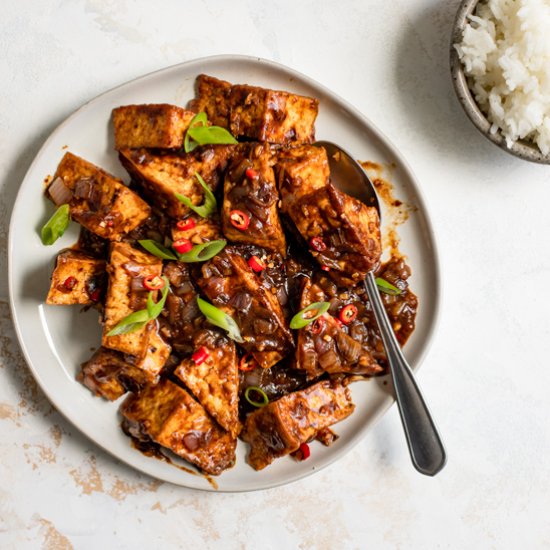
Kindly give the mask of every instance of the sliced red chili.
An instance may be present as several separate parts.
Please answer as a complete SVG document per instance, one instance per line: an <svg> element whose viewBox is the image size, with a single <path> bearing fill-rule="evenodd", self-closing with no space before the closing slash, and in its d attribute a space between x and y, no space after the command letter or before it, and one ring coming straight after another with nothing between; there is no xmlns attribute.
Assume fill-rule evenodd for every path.
<svg viewBox="0 0 550 550"><path fill-rule="evenodd" d="M196 224L195 220L193 218L189 218L187 219L178 221L176 224L177 229L184 231L185 230L189 230L195 228Z"/></svg>
<svg viewBox="0 0 550 550"><path fill-rule="evenodd" d="M323 239L322 238L317 236L318 237L312 237L309 242L310 247L314 250L320 252L326 250L327 246Z"/></svg>
<svg viewBox="0 0 550 550"><path fill-rule="evenodd" d="M306 443L302 443L299 448L299 449L301 456L300 460L305 460L309 458L311 453L309 445Z"/></svg>
<svg viewBox="0 0 550 550"><path fill-rule="evenodd" d="M327 272L330 271L330 267L326 266L327 265L322 265L321 267L321 271L322 270Z"/></svg>
<svg viewBox="0 0 550 550"><path fill-rule="evenodd" d="M143 279L143 285L146 289L151 291L160 290L165 287L165 281L158 275L149 275Z"/></svg>
<svg viewBox="0 0 550 550"><path fill-rule="evenodd" d="M76 285L78 281L77 280L74 276L69 276L63 283L64 288L70 291L73 290Z"/></svg>
<svg viewBox="0 0 550 550"><path fill-rule="evenodd" d="M99 302L101 295L101 289L97 288L90 293L89 292L90 299L94 302Z"/></svg>
<svg viewBox="0 0 550 550"><path fill-rule="evenodd" d="M192 356L192 360L196 363L194 364L198 365L202 364L205 360L207 360L210 355L210 354L207 349L203 346L202 345Z"/></svg>
<svg viewBox="0 0 550 550"><path fill-rule="evenodd" d="M239 363L239 370L243 372L246 372L254 370L258 365L257 361L254 358L251 353L248 353L242 357Z"/></svg>
<svg viewBox="0 0 550 550"><path fill-rule="evenodd" d="M244 212L240 210L232 210L229 216L231 224L236 228L240 230L245 230L249 227L250 221L250 216Z"/></svg>
<svg viewBox="0 0 550 550"><path fill-rule="evenodd" d="M183 238L177 240L173 242L172 246L176 252L180 253L181 254L188 252L193 248L193 245L189 239Z"/></svg>
<svg viewBox="0 0 550 550"><path fill-rule="evenodd" d="M246 177L250 179L254 179L258 177L258 175L257 171L251 168L248 168L245 172Z"/></svg>
<svg viewBox="0 0 550 550"><path fill-rule="evenodd" d="M114 221L112 220L108 220L106 223L107 227L113 227L114 225Z"/></svg>
<svg viewBox="0 0 550 550"><path fill-rule="evenodd" d="M309 329L312 334L317 335L321 333L324 329L326 325L326 321L324 317L320 317L314 321L309 325Z"/></svg>
<svg viewBox="0 0 550 550"><path fill-rule="evenodd" d="M248 260L248 265L256 272L260 272L265 269L266 265L265 264L258 256L254 255Z"/></svg>
<svg viewBox="0 0 550 550"><path fill-rule="evenodd" d="M342 308L339 313L339 319L342 323L347 324L353 321L357 317L358 311L357 307L353 304L349 304Z"/></svg>

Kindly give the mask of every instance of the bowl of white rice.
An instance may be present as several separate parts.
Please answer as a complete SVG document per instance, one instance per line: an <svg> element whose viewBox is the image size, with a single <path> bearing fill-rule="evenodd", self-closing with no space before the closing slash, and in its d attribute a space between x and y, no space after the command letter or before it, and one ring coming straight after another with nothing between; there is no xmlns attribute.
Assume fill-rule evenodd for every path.
<svg viewBox="0 0 550 550"><path fill-rule="evenodd" d="M506 151L523 159L544 164L550 164L550 0L467 0L460 5L455 22L451 45L451 68L454 86L458 97L466 113L478 129L487 137Z"/></svg>

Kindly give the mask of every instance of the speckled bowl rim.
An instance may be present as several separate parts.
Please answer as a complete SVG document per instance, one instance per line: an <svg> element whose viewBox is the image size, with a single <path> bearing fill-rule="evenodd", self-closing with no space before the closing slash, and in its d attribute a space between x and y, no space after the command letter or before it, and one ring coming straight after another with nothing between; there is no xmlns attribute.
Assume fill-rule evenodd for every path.
<svg viewBox="0 0 550 550"><path fill-rule="evenodd" d="M491 124L478 106L469 88L460 59L454 45L462 40L462 34L466 24L467 16L474 12L479 0L467 0L461 3L454 22L450 48L450 63L453 85L459 101L468 117L482 134L506 152L522 159L541 164L550 164L550 155L543 155L536 145L520 139L509 148L505 139L499 129L495 134L490 132Z"/></svg>

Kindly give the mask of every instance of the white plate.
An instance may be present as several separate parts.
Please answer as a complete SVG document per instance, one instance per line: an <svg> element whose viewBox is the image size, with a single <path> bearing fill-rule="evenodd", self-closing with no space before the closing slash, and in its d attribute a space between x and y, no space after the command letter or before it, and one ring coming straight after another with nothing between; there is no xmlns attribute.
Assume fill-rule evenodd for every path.
<svg viewBox="0 0 550 550"><path fill-rule="evenodd" d="M78 307L45 306L44 302L56 252L76 242L77 228L73 227L52 247L41 245L39 230L52 211L52 206L42 195L44 177L53 173L66 148L126 180L128 176L120 165L114 150L110 115L113 108L122 104L163 102L184 105L193 97L195 77L202 72L236 83L247 83L309 95L320 99L320 110L316 125L316 137L341 144L356 158L397 165L391 177L396 195L417 208L399 231L402 241L401 249L407 254L413 271L412 286L420 301L416 330L405 348L405 354L414 368L418 367L426 352L434 331L439 304L440 282L437 252L429 217L415 177L399 153L369 120L350 105L320 84L282 65L256 58L230 55L205 58L170 67L137 79L105 93L81 107L52 133L31 165L21 186L12 216L9 239L9 282L12 311L19 340L28 363L40 386L58 410L78 428L100 446L129 465L159 479L192 488L212 490L212 486L202 477L189 474L161 461L143 455L134 449L119 427L118 405L95 397L75 380L80 365L100 343L100 329L95 311L80 312ZM245 463L246 445L239 441L236 466L216 478L220 491L241 491L267 488L291 482L325 467L352 448L392 403L391 384L385 377L353 384L352 391L357 411L335 428L341 437L329 448L313 442L311 456L307 461L297 462L289 458L280 459L261 472L256 472Z"/></svg>

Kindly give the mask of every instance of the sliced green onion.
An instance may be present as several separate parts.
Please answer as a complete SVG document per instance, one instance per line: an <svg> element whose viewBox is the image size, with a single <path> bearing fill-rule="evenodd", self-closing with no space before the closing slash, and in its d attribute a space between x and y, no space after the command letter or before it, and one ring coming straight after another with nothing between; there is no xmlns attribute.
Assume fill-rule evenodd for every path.
<svg viewBox="0 0 550 550"><path fill-rule="evenodd" d="M217 210L217 203L214 195L202 177L196 172L195 176L204 190L204 203L198 206L194 205L191 200L187 197L178 193L174 193L177 199L200 216L204 218L208 217Z"/></svg>
<svg viewBox="0 0 550 550"><path fill-rule="evenodd" d="M163 288L160 300L156 304L153 300L153 292L149 292L147 300L147 310L150 319L155 319L159 316L163 309L166 301L170 286L168 279L164 276L161 276L165 284Z"/></svg>
<svg viewBox="0 0 550 550"><path fill-rule="evenodd" d="M245 342L241 335L238 325L232 317L213 305L197 296L197 303L200 310L210 323L226 331L229 337L230 338L239 343Z"/></svg>
<svg viewBox="0 0 550 550"><path fill-rule="evenodd" d="M379 277L375 279L375 281L380 291L393 296L402 294L402 290L398 288L384 279Z"/></svg>
<svg viewBox="0 0 550 550"><path fill-rule="evenodd" d="M56 211L42 228L41 233L41 240L44 245L51 245L65 233L70 221L69 211L70 209L68 204L65 204L58 207Z"/></svg>
<svg viewBox="0 0 550 550"><path fill-rule="evenodd" d="M290 322L290 329L299 329L303 328L320 317L327 312L330 306L330 302L317 302L311 304L293 316Z"/></svg>
<svg viewBox="0 0 550 550"><path fill-rule="evenodd" d="M216 240L207 242L199 245L195 245L190 251L181 254L177 254L179 261L185 263L202 262L210 259L217 255L226 245L228 241L221 239L223 240Z"/></svg>
<svg viewBox="0 0 550 550"><path fill-rule="evenodd" d="M205 112L199 112L191 121L188 130L197 126L206 126L207 122L207 116ZM187 153L192 151L199 146L199 143L192 139L187 130L185 135L184 142L184 151Z"/></svg>
<svg viewBox="0 0 550 550"><path fill-rule="evenodd" d="M238 142L228 130L218 126L197 126L188 128L187 135L199 145L214 144L237 144Z"/></svg>
<svg viewBox="0 0 550 550"><path fill-rule="evenodd" d="M162 311L166 301L170 286L168 279L164 276L161 276L165 283L159 302L155 303L153 299L153 295L155 291L149 291L147 299L147 308L132 313L125 317L107 333L107 337L135 332L139 330L143 327L150 321L156 319Z"/></svg>
<svg viewBox="0 0 550 550"><path fill-rule="evenodd" d="M107 333L107 337L134 332L140 329L150 321L148 310L144 309L132 313L125 317Z"/></svg>
<svg viewBox="0 0 550 550"><path fill-rule="evenodd" d="M269 399L267 395L260 387L256 386L250 386L246 388L244 393L245 399L252 405L259 408L264 407L269 404ZM255 392L261 396L262 401L256 401L250 397L250 392Z"/></svg>
<svg viewBox="0 0 550 550"><path fill-rule="evenodd" d="M171 251L160 243L156 241L149 239L144 240L140 240L138 241L141 246L150 253L157 257L167 260L177 260L176 255Z"/></svg>

